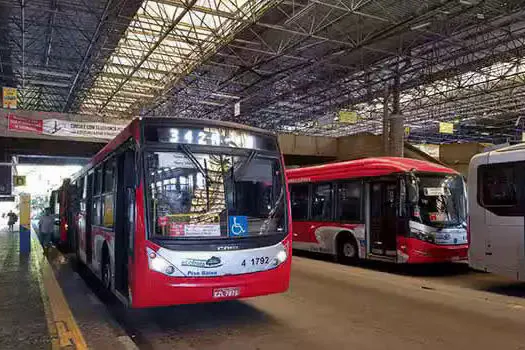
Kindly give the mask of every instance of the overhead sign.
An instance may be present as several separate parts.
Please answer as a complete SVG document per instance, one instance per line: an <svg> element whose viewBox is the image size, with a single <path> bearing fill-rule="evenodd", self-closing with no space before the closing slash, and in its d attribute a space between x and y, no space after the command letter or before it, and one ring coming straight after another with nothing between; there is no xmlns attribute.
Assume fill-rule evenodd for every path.
<svg viewBox="0 0 525 350"><path fill-rule="evenodd" d="M357 121L358 117L356 112L344 110L340 110L339 113L339 122L344 123L355 124Z"/></svg>
<svg viewBox="0 0 525 350"><path fill-rule="evenodd" d="M18 117L13 114L8 114L8 130L18 132L25 132L36 133L41 134L43 130L43 120L38 120L21 117Z"/></svg>
<svg viewBox="0 0 525 350"><path fill-rule="evenodd" d="M7 87L3 87L2 102L3 100L3 108L8 109L16 109L17 107L17 89L15 88Z"/></svg>
<svg viewBox="0 0 525 350"><path fill-rule="evenodd" d="M26 176L16 176L16 174L13 178L13 183L15 187L21 186L25 186L26 184Z"/></svg>
<svg viewBox="0 0 525 350"><path fill-rule="evenodd" d="M445 134L453 134L454 130L454 124L452 123L444 122L440 122L439 125L439 132Z"/></svg>
<svg viewBox="0 0 525 350"><path fill-rule="evenodd" d="M80 137L106 139L112 139L120 133L126 125L100 123L96 122L83 122L69 121L54 119L34 119L18 116L14 114L8 114L8 131L23 132L63 137Z"/></svg>

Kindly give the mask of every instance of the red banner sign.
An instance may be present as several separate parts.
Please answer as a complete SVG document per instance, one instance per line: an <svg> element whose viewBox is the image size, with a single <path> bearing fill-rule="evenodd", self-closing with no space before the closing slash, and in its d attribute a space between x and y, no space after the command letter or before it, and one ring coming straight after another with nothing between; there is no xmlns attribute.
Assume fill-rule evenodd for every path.
<svg viewBox="0 0 525 350"><path fill-rule="evenodd" d="M8 116L8 130L12 131L21 132L28 132L41 134L43 131L43 120L36 120L22 117L18 117L12 114L8 115Z"/></svg>

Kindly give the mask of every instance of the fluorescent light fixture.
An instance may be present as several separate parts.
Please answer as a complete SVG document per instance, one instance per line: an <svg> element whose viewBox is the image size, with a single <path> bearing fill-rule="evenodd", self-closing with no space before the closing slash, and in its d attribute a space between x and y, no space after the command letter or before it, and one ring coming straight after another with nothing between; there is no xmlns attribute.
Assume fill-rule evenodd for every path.
<svg viewBox="0 0 525 350"><path fill-rule="evenodd" d="M431 22L427 22L419 24L418 24L410 27L411 30L418 30L422 29L431 25Z"/></svg>
<svg viewBox="0 0 525 350"><path fill-rule="evenodd" d="M212 93L211 95L213 96L226 98L235 99L237 100L241 98L239 96L229 95L231 94L219 93Z"/></svg>
<svg viewBox="0 0 525 350"><path fill-rule="evenodd" d="M219 106L223 107L224 105L224 104L216 102L201 100L200 101L196 101L197 103L207 105L215 106Z"/></svg>

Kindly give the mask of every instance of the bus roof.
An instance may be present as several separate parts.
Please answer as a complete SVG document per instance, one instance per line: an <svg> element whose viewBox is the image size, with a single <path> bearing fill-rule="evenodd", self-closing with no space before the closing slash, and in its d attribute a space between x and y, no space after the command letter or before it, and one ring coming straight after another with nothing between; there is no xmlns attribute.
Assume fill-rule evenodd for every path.
<svg viewBox="0 0 525 350"><path fill-rule="evenodd" d="M316 166L287 170L287 176L290 182L303 182L365 177L373 177L412 171L419 172L435 173L454 174L458 174L455 170L433 163L425 161L407 158L389 157L376 157L374 158L367 158L356 160L332 163Z"/></svg>

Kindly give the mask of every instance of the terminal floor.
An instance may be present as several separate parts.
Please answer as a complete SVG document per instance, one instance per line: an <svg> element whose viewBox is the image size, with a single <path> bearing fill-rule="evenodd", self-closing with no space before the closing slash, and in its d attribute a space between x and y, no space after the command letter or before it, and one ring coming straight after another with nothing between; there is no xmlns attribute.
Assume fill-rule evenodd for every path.
<svg viewBox="0 0 525 350"><path fill-rule="evenodd" d="M525 286L488 274L472 272L463 264L410 268L370 263L355 267L339 265L313 256L294 256L291 288L287 293L239 301L138 310L129 310L103 292L92 276L83 269L77 269L72 261L57 252L52 252L48 260L89 349L184 349L201 350L356 349L448 349L525 349ZM36 244L29 258L21 258L18 252L17 235L0 232L0 343L0 349L51 349L51 341L42 298L41 269L47 262Z"/></svg>

